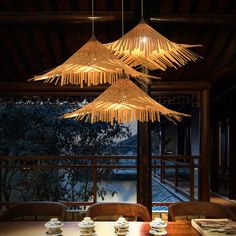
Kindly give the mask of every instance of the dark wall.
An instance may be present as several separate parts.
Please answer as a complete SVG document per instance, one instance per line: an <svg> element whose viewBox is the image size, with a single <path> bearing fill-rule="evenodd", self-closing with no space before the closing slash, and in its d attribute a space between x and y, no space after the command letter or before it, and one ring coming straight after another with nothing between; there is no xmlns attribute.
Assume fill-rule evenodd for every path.
<svg viewBox="0 0 236 236"><path fill-rule="evenodd" d="M235 84L225 89L220 93L218 89L218 94L215 94L212 99L211 108L211 133L212 143L211 166L211 189L212 191L230 198L232 199L236 199L236 184L235 186L236 178L235 172L236 162L236 100L236 89Z"/></svg>

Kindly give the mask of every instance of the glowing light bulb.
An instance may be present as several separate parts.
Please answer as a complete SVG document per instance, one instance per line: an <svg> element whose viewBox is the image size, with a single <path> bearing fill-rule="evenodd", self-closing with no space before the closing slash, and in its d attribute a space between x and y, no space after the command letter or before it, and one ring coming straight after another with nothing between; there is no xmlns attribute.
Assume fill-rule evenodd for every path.
<svg viewBox="0 0 236 236"><path fill-rule="evenodd" d="M147 42L147 38L145 36L143 37L142 37L140 41L143 43L146 43Z"/></svg>

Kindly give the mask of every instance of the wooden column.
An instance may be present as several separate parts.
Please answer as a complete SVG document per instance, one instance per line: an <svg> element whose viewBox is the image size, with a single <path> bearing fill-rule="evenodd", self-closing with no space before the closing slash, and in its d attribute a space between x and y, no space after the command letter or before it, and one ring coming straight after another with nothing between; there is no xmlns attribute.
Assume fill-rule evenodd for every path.
<svg viewBox="0 0 236 236"><path fill-rule="evenodd" d="M203 89L201 93L201 121L200 130L201 128L200 137L200 160L199 181L199 200L204 201L208 201L210 200L209 187L209 176L210 156L210 132L209 125L210 127L210 122L209 97L209 89Z"/></svg>
<svg viewBox="0 0 236 236"><path fill-rule="evenodd" d="M151 139L150 122L138 122L138 137L137 144L138 148L137 153L137 202L144 205L149 209L149 210L151 214L152 208L152 172L151 161L152 163L151 154ZM149 92L149 88L143 88L147 93Z"/></svg>
<svg viewBox="0 0 236 236"><path fill-rule="evenodd" d="M161 156L166 155L165 150L166 152L166 147L165 143L166 137L166 132L165 125L164 125L160 123L161 129L161 152L160 154ZM162 184L165 177L165 168L160 168L160 181ZM162 157L161 159L161 163L159 164L164 165L164 162Z"/></svg>
<svg viewBox="0 0 236 236"><path fill-rule="evenodd" d="M212 144L211 161L210 182L211 190L216 193L217 193L219 186L218 170L219 166L219 159L220 155L219 152L219 148L220 142L219 144L220 126L220 122L218 122L218 118L217 114L214 113L214 120L212 116L211 119L211 128ZM216 109L211 109L212 112L216 111L214 110Z"/></svg>
<svg viewBox="0 0 236 236"><path fill-rule="evenodd" d="M186 144L185 155L190 156L192 155L192 149L191 134L191 129L192 125L191 123L191 119L187 119L185 120L186 124L185 133L186 141L185 146Z"/></svg>
<svg viewBox="0 0 236 236"><path fill-rule="evenodd" d="M236 147L235 143L236 137L236 113L234 109L232 109L232 117L229 124L229 164L229 198L232 199L236 199L236 187L235 189L236 177L235 171L236 163ZM231 102L233 102L230 104L234 103L235 100L233 100L232 98ZM236 96L234 95L233 94L234 99L235 99Z"/></svg>
<svg viewBox="0 0 236 236"><path fill-rule="evenodd" d="M177 127L177 138L178 136L177 141L177 155L184 155L185 153L184 146L185 132L183 123L179 123Z"/></svg>
<svg viewBox="0 0 236 236"><path fill-rule="evenodd" d="M0 168L0 202L1 204L3 199L2 198L2 189L3 191L2 186L2 168ZM2 161L0 159L0 165L2 165ZM0 212L2 209L2 204L0 207Z"/></svg>

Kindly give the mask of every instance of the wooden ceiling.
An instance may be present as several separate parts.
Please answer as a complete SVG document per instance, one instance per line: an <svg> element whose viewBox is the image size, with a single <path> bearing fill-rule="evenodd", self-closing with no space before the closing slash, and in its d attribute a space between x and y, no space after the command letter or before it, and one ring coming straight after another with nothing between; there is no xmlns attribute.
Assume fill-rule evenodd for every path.
<svg viewBox="0 0 236 236"><path fill-rule="evenodd" d="M1 71L0 82L21 82L26 81L33 76L60 64L88 41L91 35L91 22L88 17L91 16L91 0L0 0L0 67ZM159 0L151 1L144 0L144 18L152 27L172 41L179 43L194 44L202 44L202 47L191 49L204 58L194 63L192 62L177 70L169 69L165 72L154 72L162 77L162 81L196 81L203 80L212 83L222 83L227 80L232 80L236 72L236 0ZM121 0L94 0L95 8L95 15L100 17L95 24L95 32L97 39L104 43L112 41L121 36ZM125 16L125 33L140 21L141 0L124 0Z"/></svg>

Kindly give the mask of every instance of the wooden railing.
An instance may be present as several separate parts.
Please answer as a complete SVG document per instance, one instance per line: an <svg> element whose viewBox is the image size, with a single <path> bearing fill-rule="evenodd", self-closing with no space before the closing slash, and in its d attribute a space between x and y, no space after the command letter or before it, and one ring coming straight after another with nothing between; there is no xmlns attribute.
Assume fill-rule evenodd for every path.
<svg viewBox="0 0 236 236"><path fill-rule="evenodd" d="M93 201L89 202L63 202L69 207L83 207L85 208L90 205L97 202L97 196L96 187L98 180L97 169L137 169L136 160L136 156L36 156L20 157L4 156L0 156L0 181L2 180L1 175L2 169L7 168L11 168L24 170L35 169L44 169L55 168L59 169L76 168L81 169L88 168L92 168L93 190ZM199 156L171 156L152 156L152 165L154 176L157 176L160 180L161 183L170 185L173 190L180 193L185 193L182 188L180 184L179 172L180 168L189 169L189 189L188 193L190 201L194 199L194 184L195 180L194 173L195 168L199 168ZM174 176L174 180L172 182L168 180L166 169L173 169ZM168 206L172 202L152 202L153 206ZM4 202L0 198L1 206L8 206L15 203L11 202ZM116 164L115 161L126 160L127 162L123 163L117 162ZM103 162L107 160L114 161L114 163L109 163ZM2 192L1 185L0 188L0 197ZM83 161L83 163L75 163L80 161ZM66 163L65 161L69 162L71 163ZM130 163L127 161L132 161Z"/></svg>
<svg viewBox="0 0 236 236"><path fill-rule="evenodd" d="M175 192L179 192L180 193L190 200L194 200L195 198L195 169L199 170L199 156L170 156L166 155L168 156L155 156L151 159L155 160L159 160L160 164L157 165L153 164L152 167L155 171L155 168L159 168L160 172L158 176L160 180L161 183L164 183L170 186ZM184 169L189 170L189 178L188 183L189 181L189 185L188 187L189 191L186 191L186 187L184 188L182 187L180 183L184 180L181 180L179 173L179 169ZM168 169L173 169L174 171L174 178L172 182L167 179L166 174L166 170ZM156 175L154 171L154 176Z"/></svg>

